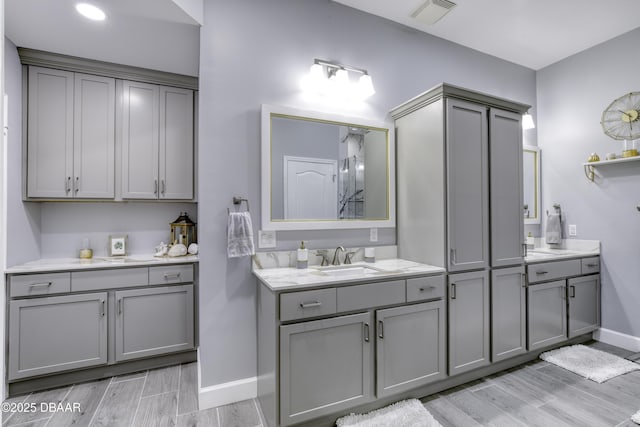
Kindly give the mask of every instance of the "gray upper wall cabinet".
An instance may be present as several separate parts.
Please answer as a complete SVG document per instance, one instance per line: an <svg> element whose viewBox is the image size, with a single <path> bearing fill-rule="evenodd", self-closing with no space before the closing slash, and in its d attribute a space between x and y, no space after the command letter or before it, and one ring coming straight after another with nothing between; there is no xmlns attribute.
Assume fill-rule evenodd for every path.
<svg viewBox="0 0 640 427"><path fill-rule="evenodd" d="M31 66L28 70L28 116L27 139L27 198L85 198L114 199L115 101L115 79Z"/></svg>
<svg viewBox="0 0 640 427"><path fill-rule="evenodd" d="M523 263L523 233L521 176L522 166L522 141L519 115L528 110L529 106L460 88L443 83L391 111L396 122L397 138L397 209L398 251L399 257L447 268L451 273Z"/></svg>

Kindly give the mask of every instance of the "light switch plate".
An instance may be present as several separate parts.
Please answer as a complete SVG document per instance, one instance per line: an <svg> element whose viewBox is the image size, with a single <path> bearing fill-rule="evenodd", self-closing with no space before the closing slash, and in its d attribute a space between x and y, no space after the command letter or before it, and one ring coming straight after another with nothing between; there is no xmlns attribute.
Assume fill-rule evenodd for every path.
<svg viewBox="0 0 640 427"><path fill-rule="evenodd" d="M378 229L376 228L371 228L370 231L370 241L373 242L377 242L378 240Z"/></svg>
<svg viewBox="0 0 640 427"><path fill-rule="evenodd" d="M570 237L574 237L577 236L577 226L574 224L569 224L568 228L569 234Z"/></svg>
<svg viewBox="0 0 640 427"><path fill-rule="evenodd" d="M275 248L277 243L276 234L276 230L259 230L258 237L258 247L262 249L269 248Z"/></svg>

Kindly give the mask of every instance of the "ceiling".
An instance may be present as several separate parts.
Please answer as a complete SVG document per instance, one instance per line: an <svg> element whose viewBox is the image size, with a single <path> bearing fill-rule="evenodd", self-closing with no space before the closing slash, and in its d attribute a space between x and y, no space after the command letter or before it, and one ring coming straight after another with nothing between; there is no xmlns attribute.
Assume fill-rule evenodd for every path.
<svg viewBox="0 0 640 427"><path fill-rule="evenodd" d="M188 14L172 0L90 0L91 3L103 9L107 15L107 19L101 22L91 21L79 15L75 9L76 0L5 0L4 10L5 22L5 35L17 46L129 65L193 76L198 76L199 62L199 24Z"/></svg>
<svg viewBox="0 0 640 427"><path fill-rule="evenodd" d="M640 27L640 1L636 0L451 0L458 5L439 21L432 25L423 24L410 16L426 0L332 0L337 2L408 26L514 63L538 70L581 51Z"/></svg>

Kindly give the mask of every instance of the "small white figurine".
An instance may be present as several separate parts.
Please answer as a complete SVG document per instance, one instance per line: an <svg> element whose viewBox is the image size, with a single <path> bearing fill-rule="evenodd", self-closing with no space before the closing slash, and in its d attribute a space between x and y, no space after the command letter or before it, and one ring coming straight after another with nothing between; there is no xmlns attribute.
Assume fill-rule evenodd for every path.
<svg viewBox="0 0 640 427"><path fill-rule="evenodd" d="M173 257L183 256L187 254L187 247L183 244L177 243L179 244L176 244L172 245L168 252L168 256Z"/></svg>
<svg viewBox="0 0 640 427"><path fill-rule="evenodd" d="M169 249L167 244L161 241L159 245L155 247L155 252L154 256L158 257L165 256L167 253Z"/></svg>
<svg viewBox="0 0 640 427"><path fill-rule="evenodd" d="M191 243L188 248L188 253L192 255L196 255L198 252L198 247L197 243Z"/></svg>

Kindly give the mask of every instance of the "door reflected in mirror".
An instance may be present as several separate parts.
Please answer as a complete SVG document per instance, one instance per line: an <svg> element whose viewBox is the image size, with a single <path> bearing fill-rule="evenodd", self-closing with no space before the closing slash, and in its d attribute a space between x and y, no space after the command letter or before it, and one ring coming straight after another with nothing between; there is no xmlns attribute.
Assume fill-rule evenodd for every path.
<svg viewBox="0 0 640 427"><path fill-rule="evenodd" d="M263 205L263 227L274 229L358 228L392 226L391 153L390 128L361 123L360 119L339 121L334 117L320 113L292 111L278 107L263 106L263 139L267 134L267 140L263 142L263 203L268 202L267 210Z"/></svg>
<svg viewBox="0 0 640 427"><path fill-rule="evenodd" d="M523 146L523 215L525 224L540 224L540 214L541 210L540 205L540 149L534 146Z"/></svg>

